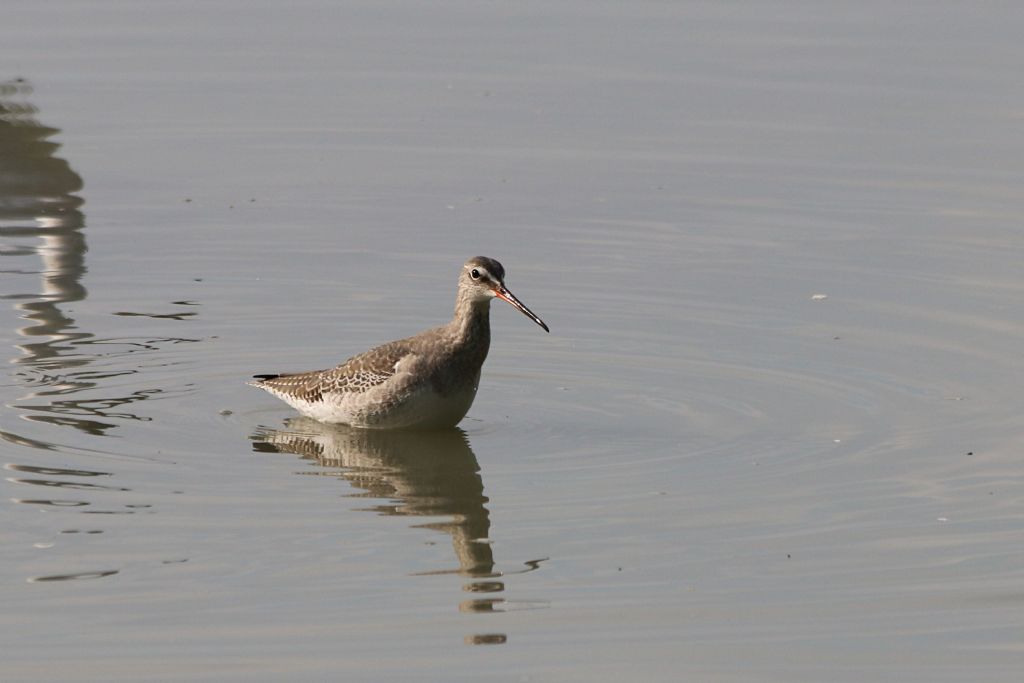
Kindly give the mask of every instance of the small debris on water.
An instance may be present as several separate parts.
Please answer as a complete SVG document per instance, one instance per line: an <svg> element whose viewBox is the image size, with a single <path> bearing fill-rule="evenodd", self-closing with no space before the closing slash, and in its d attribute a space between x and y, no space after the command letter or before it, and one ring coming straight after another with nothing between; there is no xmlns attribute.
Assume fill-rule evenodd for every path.
<svg viewBox="0 0 1024 683"><path fill-rule="evenodd" d="M818 293L819 294L814 294L810 297L812 301L817 301L824 300L828 298L828 294L824 294Z"/></svg>

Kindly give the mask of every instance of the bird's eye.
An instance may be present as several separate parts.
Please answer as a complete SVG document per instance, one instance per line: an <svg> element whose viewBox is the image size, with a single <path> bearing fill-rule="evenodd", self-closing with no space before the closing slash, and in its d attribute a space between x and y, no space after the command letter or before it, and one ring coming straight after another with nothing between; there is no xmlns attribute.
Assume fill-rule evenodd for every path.
<svg viewBox="0 0 1024 683"><path fill-rule="evenodd" d="M471 278L475 280L478 280L481 276L481 272L477 269L472 269L470 273Z"/></svg>

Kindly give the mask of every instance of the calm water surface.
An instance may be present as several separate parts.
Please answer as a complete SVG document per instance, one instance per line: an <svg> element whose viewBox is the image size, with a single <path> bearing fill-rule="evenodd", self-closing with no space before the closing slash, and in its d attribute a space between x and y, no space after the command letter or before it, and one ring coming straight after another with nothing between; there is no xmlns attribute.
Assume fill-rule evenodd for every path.
<svg viewBox="0 0 1024 683"><path fill-rule="evenodd" d="M345 3L224 3L194 6L13 0L0 21L0 301L2 503L0 591L5 681L537 680L898 681L1018 681L1024 662L1024 399L1024 166L1023 16L1015 5L732 3ZM550 336L499 301L492 317L494 340L477 402L458 430L425 435L363 433L299 419L282 402L242 384L250 373L324 368L370 346L442 322L450 315L460 263L476 253L501 259L512 290L552 326Z"/></svg>

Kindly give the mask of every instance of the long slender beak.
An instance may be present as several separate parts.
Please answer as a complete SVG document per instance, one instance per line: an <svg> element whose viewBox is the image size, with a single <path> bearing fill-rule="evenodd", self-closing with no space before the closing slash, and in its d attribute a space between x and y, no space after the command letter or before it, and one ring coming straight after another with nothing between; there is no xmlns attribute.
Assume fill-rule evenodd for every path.
<svg viewBox="0 0 1024 683"><path fill-rule="evenodd" d="M550 332L548 326L535 314L515 297L503 284L499 284L494 290L495 295L499 298L507 302L517 309L537 324L547 332Z"/></svg>

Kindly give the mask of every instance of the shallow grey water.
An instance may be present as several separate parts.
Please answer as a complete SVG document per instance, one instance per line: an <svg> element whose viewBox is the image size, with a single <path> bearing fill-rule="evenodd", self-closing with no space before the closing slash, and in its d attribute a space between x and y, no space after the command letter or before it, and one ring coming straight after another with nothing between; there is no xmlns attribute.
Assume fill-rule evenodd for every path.
<svg viewBox="0 0 1024 683"><path fill-rule="evenodd" d="M0 277L0 327L7 358L0 429L5 470L2 582L5 681L268 680L712 680L717 681L1018 680L1021 667L1024 515L1020 457L1023 318L1021 13L1013 6L743 4L262 4L196 6L13 2L0 26ZM322 368L376 343L415 332L450 315L459 264L477 252L503 260L511 289L552 326L551 336L499 303L480 396L460 430L423 437L371 435L299 421L285 405L241 383L252 372Z"/></svg>

